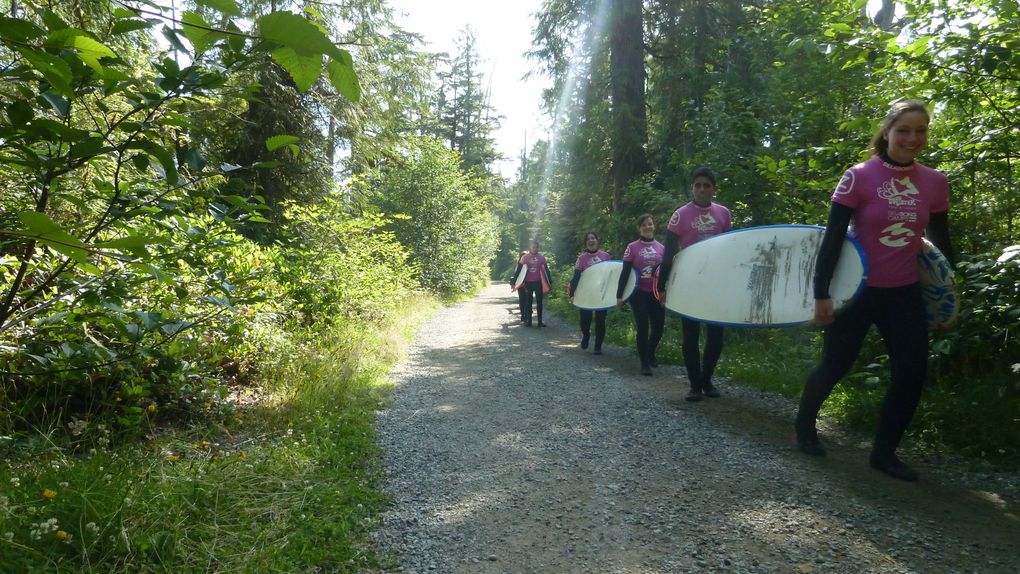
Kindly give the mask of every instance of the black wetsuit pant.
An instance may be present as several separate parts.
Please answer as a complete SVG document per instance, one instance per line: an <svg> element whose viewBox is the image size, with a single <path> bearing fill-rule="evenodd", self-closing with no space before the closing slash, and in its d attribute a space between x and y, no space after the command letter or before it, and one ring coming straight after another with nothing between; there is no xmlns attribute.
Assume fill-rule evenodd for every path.
<svg viewBox="0 0 1020 574"><path fill-rule="evenodd" d="M517 289L517 293L519 301L519 317L522 322L527 320L526 307L525 308L526 296L527 293L525 285L521 285L521 287Z"/></svg>
<svg viewBox="0 0 1020 574"><path fill-rule="evenodd" d="M877 326L887 348L891 373L891 382L880 411L879 423L874 444L874 453L879 456L888 456L894 453L918 406L926 377L928 346L928 336L925 309L919 284L912 284L904 287L890 288L866 287L858 299L841 312L825 332L822 362L811 373L804 388L796 421L798 433L814 429L818 411L836 384L853 366L868 330L873 323Z"/></svg>
<svg viewBox="0 0 1020 574"><path fill-rule="evenodd" d="M723 327L710 324L706 325L707 335L703 358L699 354L699 343L702 322L684 317L682 321L682 352L692 390L701 390L711 383L711 379L723 348Z"/></svg>
<svg viewBox="0 0 1020 574"><path fill-rule="evenodd" d="M663 334L665 315L665 310L652 293L638 290L634 292L629 301L634 317L636 329L636 344L642 367L649 367L655 359L656 351Z"/></svg>
<svg viewBox="0 0 1020 574"><path fill-rule="evenodd" d="M532 322L532 302L535 301L537 309L537 319L539 324L542 324L543 310L543 290L541 281L526 281L522 287L525 291L524 314L524 322Z"/></svg>
<svg viewBox="0 0 1020 574"><path fill-rule="evenodd" d="M580 326L582 334L582 348L587 348L590 337L591 324L594 316L595 328L595 348L600 350L605 336L607 311L605 310L596 311L588 310L580 310Z"/></svg>

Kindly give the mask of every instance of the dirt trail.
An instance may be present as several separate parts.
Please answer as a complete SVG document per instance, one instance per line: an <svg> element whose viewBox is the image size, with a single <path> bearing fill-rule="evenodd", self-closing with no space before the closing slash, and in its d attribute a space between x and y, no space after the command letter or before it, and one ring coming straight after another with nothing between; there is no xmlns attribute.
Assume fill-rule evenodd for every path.
<svg viewBox="0 0 1020 574"><path fill-rule="evenodd" d="M723 398L687 404L682 367L663 367L652 377L640 377L632 351L609 346L601 357L577 349L576 326L552 319L546 329L522 327L515 317L516 300L504 285L493 285L474 300L442 310L424 326L406 360L392 374L399 386L393 406L380 414L379 424L393 506L376 538L382 551L394 553L403 572L848 572L1020 572L1020 513L1015 490L959 477L933 464L921 464L922 481L912 484L897 481L867 468L867 445L850 438L837 438L825 459L809 458L793 449L790 423L794 406L782 398L722 382Z"/></svg>

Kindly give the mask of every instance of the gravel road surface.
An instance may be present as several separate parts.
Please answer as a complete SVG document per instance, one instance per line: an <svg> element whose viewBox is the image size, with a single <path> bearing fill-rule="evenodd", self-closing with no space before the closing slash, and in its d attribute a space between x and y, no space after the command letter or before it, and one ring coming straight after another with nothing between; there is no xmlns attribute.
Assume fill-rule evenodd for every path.
<svg viewBox="0 0 1020 574"><path fill-rule="evenodd" d="M683 399L687 384L682 367L662 367L651 377L641 377L633 350L607 346L600 357L578 349L577 325L548 318L549 328L526 328L516 319L517 300L504 283L487 288L476 299L443 309L424 324L408 354L391 375L398 385L393 404L378 416L392 506L375 538L380 550L394 558L393 572L508 573L653 573L698 572L859 573L1020 572L1020 499L1013 476L972 475L945 461L912 459L923 473L920 483L902 483L867 467L868 439L834 430L822 433L830 455L817 460L797 452L792 441L793 404L789 400L720 380L722 398L687 404Z"/></svg>

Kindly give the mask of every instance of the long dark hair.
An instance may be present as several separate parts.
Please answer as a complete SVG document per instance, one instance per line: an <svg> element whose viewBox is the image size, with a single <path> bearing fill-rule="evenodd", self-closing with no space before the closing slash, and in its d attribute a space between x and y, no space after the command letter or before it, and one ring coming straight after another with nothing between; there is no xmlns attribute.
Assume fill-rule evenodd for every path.
<svg viewBox="0 0 1020 574"><path fill-rule="evenodd" d="M871 140L871 152L873 156L878 156L885 155L888 150L889 142L886 133L904 114L911 112L919 112L925 115L925 116L930 123L930 115L926 106L922 101L914 99L906 99L894 103Z"/></svg>

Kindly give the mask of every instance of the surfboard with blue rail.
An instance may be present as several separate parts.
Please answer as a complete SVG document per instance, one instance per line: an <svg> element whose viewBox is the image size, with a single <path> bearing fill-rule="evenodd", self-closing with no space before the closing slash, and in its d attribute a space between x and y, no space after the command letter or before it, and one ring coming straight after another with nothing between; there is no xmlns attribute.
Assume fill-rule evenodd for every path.
<svg viewBox="0 0 1020 574"><path fill-rule="evenodd" d="M664 305L676 314L708 323L729 326L781 327L805 324L814 319L813 279L818 249L824 235L824 227L804 225L775 225L739 229L714 236L691 245L676 254L666 286ZM830 287L830 294L837 312L855 298L865 286L867 266L863 251L856 241L848 238L844 243Z"/></svg>
<svg viewBox="0 0 1020 574"><path fill-rule="evenodd" d="M928 239L923 239L920 253L918 254L919 280L925 302L927 320L929 328L951 323L956 319L958 312L958 298L955 288L955 280L954 273L948 260Z"/></svg>
<svg viewBox="0 0 1020 574"><path fill-rule="evenodd" d="M618 260L611 260L598 263L589 267L583 271L573 295L573 304L580 309L589 310L605 310L616 306L616 295L621 273L623 269L623 262ZM638 276L635 270L631 268L631 279L628 283L623 293L623 300L627 300L633 293L638 283Z"/></svg>

